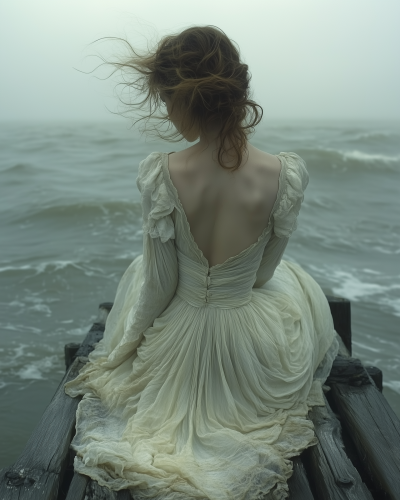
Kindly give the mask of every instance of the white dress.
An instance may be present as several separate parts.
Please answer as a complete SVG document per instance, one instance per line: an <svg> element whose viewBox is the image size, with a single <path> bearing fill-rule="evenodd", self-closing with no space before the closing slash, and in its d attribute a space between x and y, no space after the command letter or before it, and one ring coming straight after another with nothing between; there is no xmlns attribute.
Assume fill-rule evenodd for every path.
<svg viewBox="0 0 400 500"><path fill-rule="evenodd" d="M75 470L114 490L129 488L134 499L185 500L252 500L262 498L285 499L288 495L287 479L292 475L292 457L316 442L313 425L306 415L312 405L324 405L322 388L338 350L338 343L328 303L319 285L300 266L280 259L294 228L309 178L303 160L294 153L280 153L281 169L277 198L268 224L256 242L223 263L211 267L193 239L188 222L169 173L167 153L153 153L140 163L137 184L142 196L143 224L143 253L132 262L120 281L112 311L108 317L104 335L75 379L65 384L65 391L72 397L83 395L77 410L77 431L71 445L77 454L74 464Z"/></svg>

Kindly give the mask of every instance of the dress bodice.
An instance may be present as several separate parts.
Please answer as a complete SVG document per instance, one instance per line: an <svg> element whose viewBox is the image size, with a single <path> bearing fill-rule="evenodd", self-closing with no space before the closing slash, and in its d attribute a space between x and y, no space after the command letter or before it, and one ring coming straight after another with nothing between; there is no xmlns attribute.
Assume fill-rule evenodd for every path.
<svg viewBox="0 0 400 500"><path fill-rule="evenodd" d="M234 259L230 259L222 264L210 268L194 260L177 247L179 278L176 293L183 299L192 305L200 307L206 305L213 307L226 308L239 307L250 302L253 286L264 248L260 245L256 245L244 255Z"/></svg>
<svg viewBox="0 0 400 500"><path fill-rule="evenodd" d="M278 258L268 259L269 269L263 269L271 277L287 244L285 240L295 228L297 214L303 197L303 191L308 180L308 176L302 160L293 153L280 153L279 157L282 165L277 196L268 223L256 241L236 255L229 258L223 263L211 266L194 240L186 215L176 189L169 175L168 162L168 155L154 153L153 173L159 171L159 183L166 205L170 204L173 209L169 215L172 220L178 264L179 276L176 294L194 306L206 306L226 308L239 307L248 303L251 299L252 290L257 280L257 273L260 268L268 242L278 233L282 240L268 249L270 253L275 251ZM284 222L279 216L279 212L285 212ZM153 199L160 198L160 192ZM170 220L169 229L172 229Z"/></svg>

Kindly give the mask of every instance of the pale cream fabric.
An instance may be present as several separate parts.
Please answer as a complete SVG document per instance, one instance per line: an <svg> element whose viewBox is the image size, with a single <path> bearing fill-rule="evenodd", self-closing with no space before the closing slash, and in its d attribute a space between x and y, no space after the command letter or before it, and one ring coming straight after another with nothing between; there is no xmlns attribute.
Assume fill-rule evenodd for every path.
<svg viewBox="0 0 400 500"><path fill-rule="evenodd" d="M169 176L167 154L154 152L140 164L137 183L142 195L143 219L143 254L134 260L121 279L113 308L107 320L104 337L89 356L89 361L74 380L65 385L65 391L72 397L84 395L77 412L77 432L71 444L77 453L74 464L76 470L115 490L130 488L135 499L184 500L192 499L231 500L251 500L262 498L284 499L288 496L287 480L293 471L290 458L316 442L312 423L306 415L312 405L323 405L322 388L338 350L338 344L328 304L318 284L299 266L281 259L289 237L294 230L308 176L303 160L294 153L279 153L282 165L277 199L268 224L256 243L223 263L211 267L194 241L183 209Z"/></svg>

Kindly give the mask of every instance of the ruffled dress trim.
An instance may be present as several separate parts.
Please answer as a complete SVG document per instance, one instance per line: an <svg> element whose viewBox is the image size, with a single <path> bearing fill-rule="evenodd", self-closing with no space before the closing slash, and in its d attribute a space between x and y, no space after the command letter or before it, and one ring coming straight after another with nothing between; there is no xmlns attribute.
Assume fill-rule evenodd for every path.
<svg viewBox="0 0 400 500"><path fill-rule="evenodd" d="M142 196L143 224L143 232L149 234L151 238L160 238L163 243L169 240L175 238L175 233L174 224L170 214L174 211L175 206L168 192L164 182L162 166L162 161L155 161L159 153L153 153L140 163L136 184Z"/></svg>
<svg viewBox="0 0 400 500"><path fill-rule="evenodd" d="M285 165L281 165L285 170L285 177L283 180L283 187L278 206L273 214L274 222L274 233L279 237L289 237L297 227L297 219L304 197L304 193L309 181L309 177L304 160L296 154L291 152L286 153L282 152L276 156L284 158Z"/></svg>

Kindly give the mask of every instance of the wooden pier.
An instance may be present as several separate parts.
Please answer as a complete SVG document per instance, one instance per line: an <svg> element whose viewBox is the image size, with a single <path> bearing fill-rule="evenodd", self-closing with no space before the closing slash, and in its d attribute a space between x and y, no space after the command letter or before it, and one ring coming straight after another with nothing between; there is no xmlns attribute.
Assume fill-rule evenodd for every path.
<svg viewBox="0 0 400 500"><path fill-rule="evenodd" d="M309 415L314 424L318 444L305 450L300 456L293 458L293 475L289 480L290 500L400 500L400 421L382 394L382 373L378 368L365 366L357 359L351 357L351 333L350 302L345 299L327 296L335 326L342 340L339 353L335 361L326 384L331 389L325 394L326 407L313 407ZM69 446L75 432L75 414L80 399L67 396L64 391L64 384L76 376L93 347L103 336L105 321L112 303L100 304L98 321L94 324L81 344L66 344L65 349L66 373L50 403L20 456L14 464L0 470L0 500L128 500L132 498L128 490L115 492L103 487L88 477L74 472L73 467L74 452Z"/></svg>

